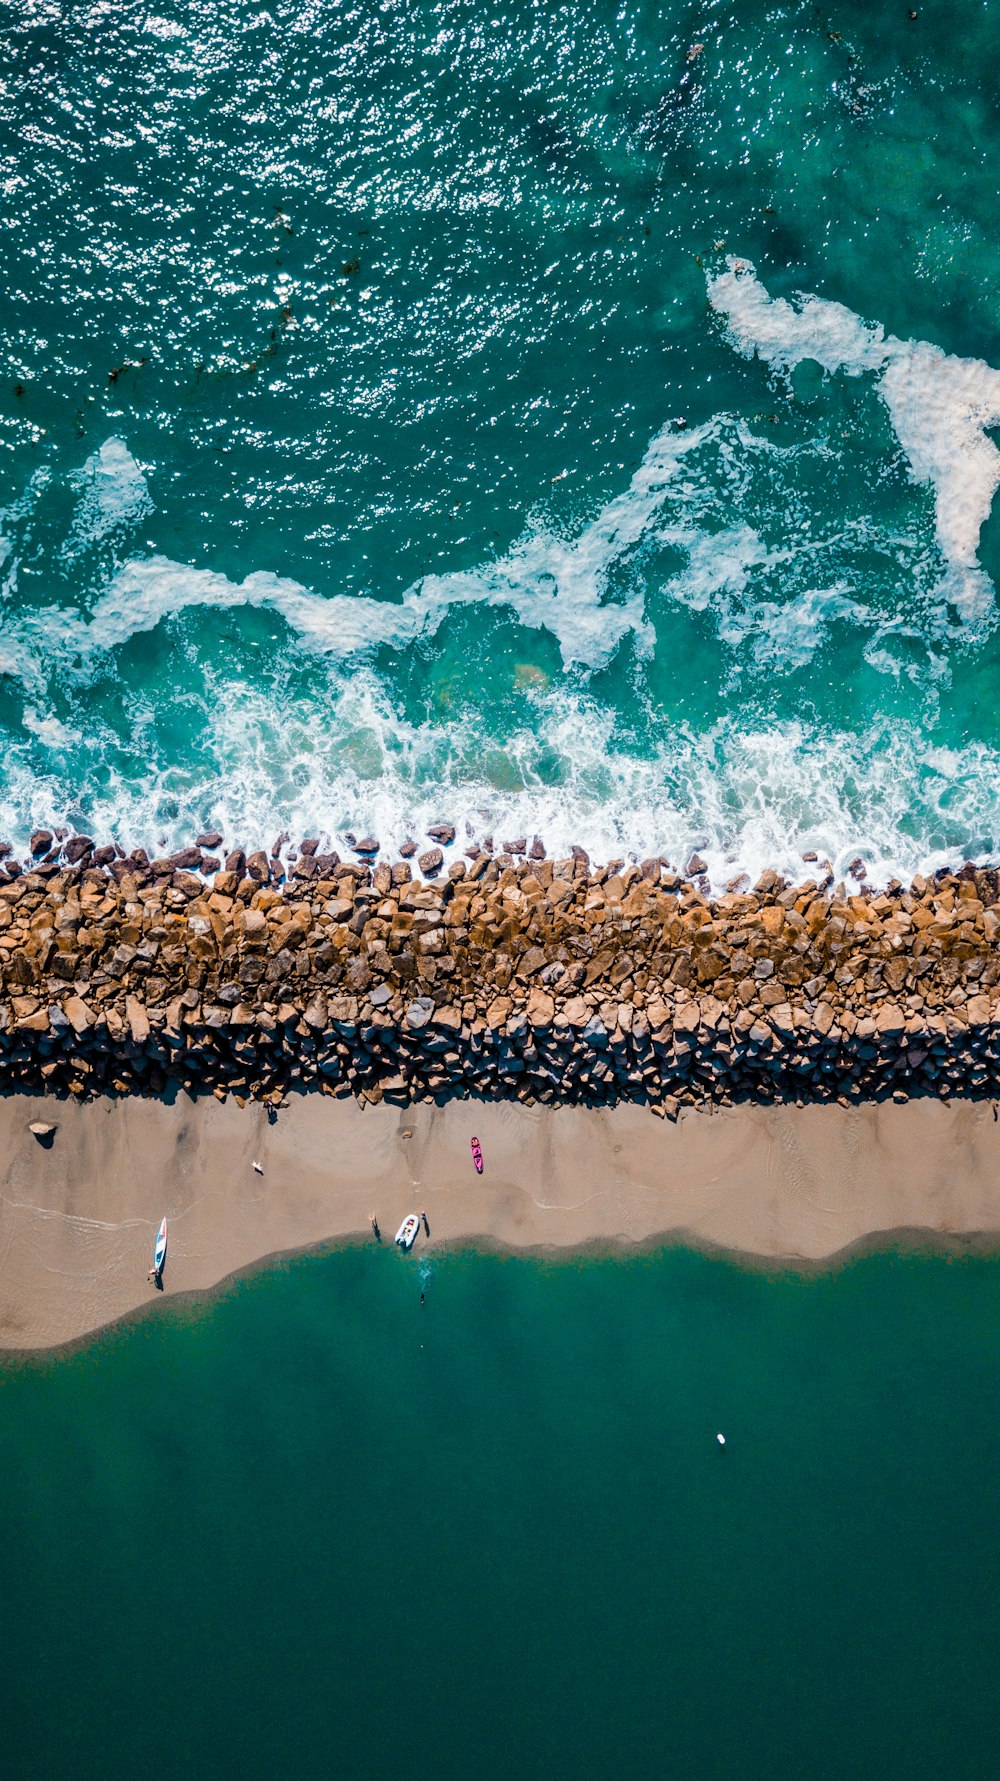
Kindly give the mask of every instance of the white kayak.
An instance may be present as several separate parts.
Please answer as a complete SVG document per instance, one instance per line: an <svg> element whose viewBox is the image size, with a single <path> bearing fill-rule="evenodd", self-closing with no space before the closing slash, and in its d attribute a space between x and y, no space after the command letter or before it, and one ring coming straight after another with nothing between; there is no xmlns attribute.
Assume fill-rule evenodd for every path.
<svg viewBox="0 0 1000 1781"><path fill-rule="evenodd" d="M417 1213L411 1213L405 1217L396 1234L394 1242L404 1250L409 1250L412 1246L420 1227L420 1219Z"/></svg>
<svg viewBox="0 0 1000 1781"><path fill-rule="evenodd" d="M163 1217L157 1235L154 1248L154 1270L157 1275L162 1275L167 1253L167 1219Z"/></svg>

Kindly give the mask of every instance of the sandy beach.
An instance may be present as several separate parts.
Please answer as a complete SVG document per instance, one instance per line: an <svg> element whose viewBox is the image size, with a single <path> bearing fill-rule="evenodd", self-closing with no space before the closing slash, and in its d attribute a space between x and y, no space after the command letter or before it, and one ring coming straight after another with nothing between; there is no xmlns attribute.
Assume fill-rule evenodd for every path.
<svg viewBox="0 0 1000 1781"><path fill-rule="evenodd" d="M989 1102L882 1104L689 1111L673 1126L634 1106L597 1110L459 1102L399 1109L300 1095L270 1123L264 1110L215 1101L100 1100L83 1105L10 1096L0 1104L0 1134L5 1159L0 1204L0 1348L31 1349L67 1343L144 1307L154 1315L179 1295L206 1291L228 1276L276 1253L348 1239L372 1241L368 1214L376 1211L387 1243L407 1210L426 1210L432 1247L479 1240L523 1250L685 1241L798 1264L818 1263L868 1239L900 1231L1000 1239L1000 1131ZM162 1294L147 1282L154 1232L163 1213L169 1218L170 1247ZM475 1176L468 1143L474 1131L484 1147L485 1173ZM51 1141L41 1144L28 1125L45 1117L58 1125Z"/></svg>

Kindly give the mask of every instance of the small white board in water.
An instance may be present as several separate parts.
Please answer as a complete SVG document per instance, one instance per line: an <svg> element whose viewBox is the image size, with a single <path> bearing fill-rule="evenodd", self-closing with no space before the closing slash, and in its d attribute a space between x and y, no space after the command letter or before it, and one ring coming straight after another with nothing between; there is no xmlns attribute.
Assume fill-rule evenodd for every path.
<svg viewBox="0 0 1000 1781"><path fill-rule="evenodd" d="M415 1213L411 1213L404 1219L397 1232L394 1240L395 1244L405 1251L411 1248L420 1228L420 1217Z"/></svg>
<svg viewBox="0 0 1000 1781"><path fill-rule="evenodd" d="M719 1444L723 1446L726 1444L726 1440L725 1436L721 1433L717 1433L716 1439Z"/></svg>

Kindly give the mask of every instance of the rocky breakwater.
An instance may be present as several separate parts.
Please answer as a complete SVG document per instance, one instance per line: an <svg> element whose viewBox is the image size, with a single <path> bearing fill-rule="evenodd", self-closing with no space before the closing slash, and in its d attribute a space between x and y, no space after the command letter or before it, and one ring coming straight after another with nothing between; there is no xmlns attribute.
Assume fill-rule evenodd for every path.
<svg viewBox="0 0 1000 1781"><path fill-rule="evenodd" d="M184 1090L280 1102L290 1089L312 1088L374 1102L469 1093L554 1103L634 1100L670 1116L688 1102L996 1093L1000 1068L1000 914L997 872L972 868L876 893L815 880L792 886L767 872L754 887L713 897L657 860L593 870L583 856L565 861L480 857L442 870L438 849L422 856L423 879L414 879L409 863L351 864L304 851L280 884L265 854L206 860L198 851L157 862L73 843L0 883L0 1086L70 1095Z"/></svg>

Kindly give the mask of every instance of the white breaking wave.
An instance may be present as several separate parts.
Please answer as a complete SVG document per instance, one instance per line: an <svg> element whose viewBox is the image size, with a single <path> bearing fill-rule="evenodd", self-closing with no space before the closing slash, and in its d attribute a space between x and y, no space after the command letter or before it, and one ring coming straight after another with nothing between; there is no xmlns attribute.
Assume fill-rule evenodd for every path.
<svg viewBox="0 0 1000 1781"><path fill-rule="evenodd" d="M840 303L803 294L792 302L770 296L749 263L730 257L726 270L707 279L711 307L725 320L727 337L736 350L788 373L804 360L815 360L829 375L841 369L849 375L872 373L915 480L930 484L934 492L936 535L947 569L943 591L967 619L981 619L993 604L993 588L978 562L979 536L1000 482L1000 454L985 430L1000 423L1000 371L981 360L964 360L924 341L901 340L864 321Z"/></svg>
<svg viewBox="0 0 1000 1781"><path fill-rule="evenodd" d="M250 684L217 686L204 709L199 760L151 766L141 781L109 767L116 754L104 732L75 738L61 766L49 747L43 772L30 742L9 749L0 799L0 834L21 834L56 819L96 836L159 851L187 844L200 826L221 828L231 842L269 846L281 831L318 835L343 852L345 832L373 832L389 853L444 818L457 824L456 856L473 840L542 836L554 857L582 844L595 861L662 854L680 868L697 849L716 888L744 870L754 878L768 865L800 879L806 850L829 859L838 877L859 854L873 883L966 858L987 859L1000 835L1000 753L979 744L952 751L930 748L918 727L881 720L860 736L797 723L717 724L704 733L678 727L650 758L639 758L615 741L612 714L585 695L559 691L538 695L534 720L499 743L468 719L416 725L405 723L378 677L363 669L332 685L325 700L295 698L281 705ZM133 708L135 760L157 758L138 703Z"/></svg>
<svg viewBox="0 0 1000 1781"><path fill-rule="evenodd" d="M608 599L608 577L615 564L641 539L668 495L680 464L711 432L708 426L682 435L666 428L651 443L627 490L610 502L569 542L542 525L529 530L502 558L468 572L427 576L404 592L399 603L358 596L321 597L295 581L261 570L237 583L214 571L195 569L162 556L132 560L121 569L87 615L55 606L5 620L0 654L0 669L37 685L39 664L56 656L85 656L118 648L129 639L191 609L257 607L276 612L308 651L342 661L387 645L399 648L433 634L451 608L473 605L509 608L527 628L545 629L557 639L565 666L595 671L606 664L625 637L634 636L640 652L650 653L656 637L645 615L641 588L624 601ZM83 499L91 543L112 527L139 516L148 497L144 480L121 441L110 440L84 469L89 479Z"/></svg>
<svg viewBox="0 0 1000 1781"><path fill-rule="evenodd" d="M216 609L264 608L280 617L303 652L331 663L348 662L386 647L399 651L433 636L451 610L473 607L509 610L526 628L547 631L558 642L565 670L592 674L606 666L627 638L641 661L656 650L656 600L713 614L721 642L735 653L749 647L760 665L785 671L807 664L836 618L876 632L869 660L896 673L891 657L874 649L885 626L896 627L899 617L868 609L839 572L815 581L847 534L817 537L785 516L785 539L769 546L739 509L761 499L747 494L748 465L768 465L770 503L797 502L794 480L798 459L824 449L821 443L781 449L756 437L745 423L724 414L686 432L667 427L654 437L627 487L568 540L539 516L503 556L467 571L425 576L394 601L352 594L323 596L290 578L260 570L239 581L159 555L127 561L86 611L52 605L20 611L8 604L0 632L0 672L19 679L36 699L52 670L108 653L186 613ZM87 480L71 540L74 552L143 515L148 499L145 481L123 443L110 439L85 467ZM658 578L630 570L633 552L674 547L686 560ZM900 545L875 536L869 540L887 561ZM764 584L781 586L784 598L754 592Z"/></svg>
<svg viewBox="0 0 1000 1781"><path fill-rule="evenodd" d="M953 754L932 750L916 725L876 720L860 735L734 713L701 733L652 717L640 753L616 732L616 714L582 689L628 638L641 665L655 649L657 618L666 606L711 614L722 646L766 672L803 668L835 623L866 631L864 659L885 674L911 673L930 689L943 668L923 627L896 610L897 589L920 593L928 557L940 563L930 537L886 538L863 516L845 516L835 537L798 523L797 459L829 450L823 440L787 448L756 438L748 424L721 414L701 427L657 433L630 482L569 540L539 517L497 561L415 582L394 602L352 595L322 596L288 578L262 570L239 582L159 556L125 562L84 613L64 606L3 607L0 668L28 690L23 739L8 745L0 799L0 833L15 835L57 822L155 850L186 844L199 827L221 827L230 839L268 845L279 831L323 834L341 848L344 832L375 832L388 851L443 817L459 823L459 841L540 834L555 855L580 843L597 859L663 853L679 866L698 850L715 884L772 865L800 877L804 850L829 858L838 872L860 852L874 881L994 851L1000 838L1000 756L975 744ZM1000 399L1000 372L893 338L826 300L773 301L750 269L733 264L709 285L734 347L785 371L809 357L827 369L875 375L914 474L934 486L937 540L949 571L948 591L968 612L981 610L988 583L977 562L979 530L1000 476L1000 457L983 431ZM224 681L200 660L201 692L173 689L186 731L182 751L168 753L139 686L126 690L124 731L97 723L89 736L48 708L51 684L72 688L75 662L88 663L187 611L262 608L279 616L315 672L293 698L284 688L282 650L268 687ZM511 733L490 735L485 712L447 722L407 723L392 690L363 659L384 645L399 651L432 637L451 609L499 607L557 639L568 680L532 694L533 714ZM83 467L68 554L122 536L146 514L150 492L124 442L111 438ZM843 567L855 545L877 553L890 593L861 595ZM933 413L919 426L916 413L926 398Z"/></svg>

